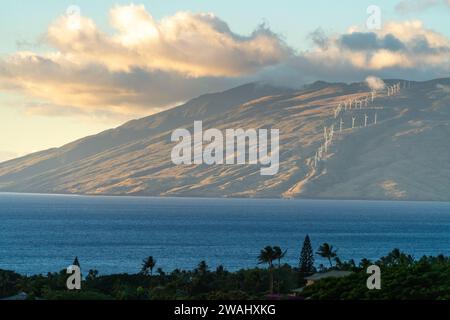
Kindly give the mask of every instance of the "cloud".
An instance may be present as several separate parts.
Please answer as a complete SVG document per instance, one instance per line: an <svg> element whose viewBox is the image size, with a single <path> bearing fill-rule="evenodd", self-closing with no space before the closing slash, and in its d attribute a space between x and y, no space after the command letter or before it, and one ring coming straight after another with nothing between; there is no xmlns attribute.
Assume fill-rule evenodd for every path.
<svg viewBox="0 0 450 320"><path fill-rule="evenodd" d="M371 76L370 76L366 78L366 82L371 90L382 90L384 87L385 89L385 82L381 79L377 77Z"/></svg>
<svg viewBox="0 0 450 320"><path fill-rule="evenodd" d="M133 69L127 72L123 71L112 71L102 64L76 64L72 62L60 59L45 58L33 53L20 53L13 56L0 63L0 73L5 77L0 77L0 86L6 88L22 91L25 95L49 103L35 103L28 106L29 113L40 113L48 115L55 115L100 112L121 115L125 114L135 116L157 112L173 104L206 92L230 86L236 80L219 77L210 77L188 78L173 72L164 72L159 70L149 71L141 69Z"/></svg>
<svg viewBox="0 0 450 320"><path fill-rule="evenodd" d="M341 46L355 51L374 50L379 50L383 49L391 51L397 51L405 49L405 45L397 38L393 34L388 34L384 36L379 37L376 33L370 32L365 33L359 32L354 32L352 33L341 36L340 41Z"/></svg>
<svg viewBox="0 0 450 320"><path fill-rule="evenodd" d="M146 10L143 5L115 6L110 12L111 25L117 31L111 36L99 30L93 21L84 17L79 17L79 22L74 28L71 16L63 16L56 20L49 28L47 35L48 42L60 52L63 58L73 62L86 64L99 62L111 71L128 71L137 68L151 71L155 70L175 72L191 77L214 76L237 76L257 71L261 67L280 63L291 51L278 36L262 25L257 28L250 36L243 36L233 33L225 22L212 14L195 14L187 12L179 12L158 22Z"/></svg>
<svg viewBox="0 0 450 320"><path fill-rule="evenodd" d="M450 94L450 86L441 84L437 84L437 89L441 90L446 93Z"/></svg>
<svg viewBox="0 0 450 320"><path fill-rule="evenodd" d="M287 85L295 83L306 83L321 80L343 82L364 81L369 75L381 78L401 78L419 80L448 77L450 70L450 40L441 34L425 27L421 21L413 20L414 21L392 22L385 23L382 29L375 32L369 32L363 29L353 27L344 34L336 34L326 35L320 31L320 41L311 49L288 58L283 64L265 69L259 73L259 77L267 81L274 81L279 84ZM320 45L326 42L326 46Z"/></svg>
<svg viewBox="0 0 450 320"><path fill-rule="evenodd" d="M411 13L420 12L445 3L450 4L450 0L403 0L396 5L395 10L400 13L402 14L406 14Z"/></svg>
<svg viewBox="0 0 450 320"><path fill-rule="evenodd" d="M423 71L437 75L436 70L440 69L444 72L450 71L450 40L441 34L425 28L421 21L407 21L405 22L389 22L380 30L376 32L364 32L355 30L343 35L336 35L329 40L330 45L326 49L319 47L309 52L305 53L303 58L312 63L317 67L338 70L343 66L349 73L353 69L374 73L372 71L389 72L396 77L397 70L408 70L412 76L419 71Z"/></svg>
<svg viewBox="0 0 450 320"><path fill-rule="evenodd" d="M115 33L108 34L100 30L93 20L82 16L64 15L55 20L49 27L44 42L54 50L46 54L38 54L31 52L19 52L0 60L0 88L8 90L19 90L28 96L48 103L35 103L27 109L32 113L58 114L97 111L121 114L134 114L139 115L157 112L197 95L242 83L240 78L256 73L262 68L282 62L292 51L278 35L261 25L249 36L238 35L232 32L227 24L212 14L181 12L156 22L143 5L114 6L110 12L110 20ZM57 110L58 105L64 110Z"/></svg>
<svg viewBox="0 0 450 320"><path fill-rule="evenodd" d="M402 77L412 79L442 77L447 76L450 70L450 40L441 34L427 28L419 21L390 22L385 24L381 30L372 32L354 27L344 34L327 34L321 29L314 30L309 36L314 45L310 50L297 51L290 47L276 34L263 24L249 35L240 35L233 32L226 22L212 14L181 12L157 21L143 6L138 5L114 6L109 13L113 32L107 33L99 29L93 20L82 16L61 16L50 25L44 38L45 45L53 49L45 54L23 51L0 59L0 89L20 92L30 100L25 106L26 114L43 114L48 116L101 115L105 117L137 117L161 111L200 94L221 90L250 81L262 80L284 85L296 86L316 80L339 81L360 81L371 75L381 78L388 77Z"/></svg>
<svg viewBox="0 0 450 320"><path fill-rule="evenodd" d="M316 46L322 49L327 49L329 45L329 39L328 37L323 30L324 29L319 28L309 34L309 37L313 42Z"/></svg>

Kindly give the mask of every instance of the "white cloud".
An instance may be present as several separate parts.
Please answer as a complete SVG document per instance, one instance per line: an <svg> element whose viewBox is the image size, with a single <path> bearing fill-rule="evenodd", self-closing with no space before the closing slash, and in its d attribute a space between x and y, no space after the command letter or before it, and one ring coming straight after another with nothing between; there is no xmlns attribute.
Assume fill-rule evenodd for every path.
<svg viewBox="0 0 450 320"><path fill-rule="evenodd" d="M384 87L385 89L385 84L383 80L377 77L371 76L370 76L366 78L366 82L371 90L382 90Z"/></svg>
<svg viewBox="0 0 450 320"><path fill-rule="evenodd" d="M441 34L426 28L421 21L388 22L378 32L368 32L353 26L346 34L327 35L319 29L309 35L316 46L311 50L295 53L281 38L264 26L258 27L251 35L245 36L232 32L227 23L212 14L181 12L158 21L142 5L115 6L110 12L110 21L115 31L111 34L105 33L97 27L94 21L86 17L81 17L74 23L73 17L61 16L49 26L45 39L47 44L54 49L46 54L30 52L19 52L0 60L0 89L18 91L30 98L25 110L30 114L62 115L66 114L75 115L88 113L134 117L154 113L201 94L219 90L254 80L272 81L287 85L298 85L315 80L342 81L364 80L368 75L383 77L426 78L447 76L450 71L450 40Z"/></svg>
<svg viewBox="0 0 450 320"><path fill-rule="evenodd" d="M450 40L441 34L425 28L421 21L407 21L405 22L388 22L379 32L367 32L355 30L343 35L336 35L331 37L326 48L319 47L312 51L305 54L305 58L324 67L345 64L357 69L369 71L385 71L391 69L415 70L419 69L428 70L439 69L450 71Z"/></svg>
<svg viewBox="0 0 450 320"><path fill-rule="evenodd" d="M291 54L291 50L279 37L264 26L259 26L249 37L233 33L225 22L212 14L196 14L183 11L157 22L142 5L114 6L110 12L110 22L116 33L110 34L101 31L91 19L81 16L77 17L66 15L61 16L49 26L45 39L54 50L46 54L38 54L31 52L20 52L0 60L0 87L9 90L18 90L32 98L37 98L40 102L30 104L29 113L63 114L67 112L57 110L57 106L76 114L76 107L83 112L92 111L141 115L157 112L176 103L207 92L223 89L241 82L240 77L251 75L267 66L279 64Z"/></svg>
<svg viewBox="0 0 450 320"><path fill-rule="evenodd" d="M142 5L130 5L128 6L116 6L110 12L111 25L117 31L112 35L108 35L99 30L91 19L80 17L79 28L72 28L71 16L63 16L56 20L48 30L47 39L61 54L60 58L77 64L102 63L109 71L129 71L136 67L151 71L156 70L175 72L191 77L214 76L237 76L253 72L264 66L277 64L290 54L290 50L276 34L261 26L249 36L241 36L232 32L226 23L212 14L195 14L187 12L181 12L157 22Z"/></svg>
<svg viewBox="0 0 450 320"><path fill-rule="evenodd" d="M233 85L238 80L220 77L209 77L187 78L173 72L153 71L147 71L140 69L134 69L127 72L123 71L111 71L101 64L77 64L64 60L47 58L31 53L20 53L13 56L0 63L0 87L21 92L40 103L30 103L27 109L29 114L36 113L54 115L100 112L111 114L137 116L157 112L174 104L206 92L219 90Z"/></svg>
<svg viewBox="0 0 450 320"><path fill-rule="evenodd" d="M325 35L321 30L313 40L316 46L293 57L288 58L285 63L262 71L260 75L263 79L276 81L282 84L302 83L320 80L343 82L341 81L363 81L367 76L371 75L381 78L401 78L419 80L447 77L450 73L450 40L441 34L425 27L421 21L414 20L399 22L392 21L385 23L381 30L374 32L353 26L344 34L331 34Z"/></svg>

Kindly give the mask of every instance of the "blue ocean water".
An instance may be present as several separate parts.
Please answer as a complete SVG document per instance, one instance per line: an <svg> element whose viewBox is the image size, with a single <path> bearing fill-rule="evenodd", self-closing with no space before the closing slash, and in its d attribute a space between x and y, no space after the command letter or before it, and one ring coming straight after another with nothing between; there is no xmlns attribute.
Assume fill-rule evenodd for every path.
<svg viewBox="0 0 450 320"><path fill-rule="evenodd" d="M67 267L78 255L83 270L96 269L102 274L138 272L144 258L151 255L157 260L157 266L168 272L176 268L192 269L203 259L213 268L221 264L230 270L257 266L257 257L260 249L267 245L277 245L289 250L284 261L296 266L304 237L309 233L315 250L322 242L328 242L338 249L338 255L343 259L379 258L394 248L399 248L415 256L443 254L450 255L450 203L432 202L317 201L299 200L194 199L34 195L0 194L0 269L12 270L25 274L55 272ZM317 263L326 262L316 258Z"/></svg>

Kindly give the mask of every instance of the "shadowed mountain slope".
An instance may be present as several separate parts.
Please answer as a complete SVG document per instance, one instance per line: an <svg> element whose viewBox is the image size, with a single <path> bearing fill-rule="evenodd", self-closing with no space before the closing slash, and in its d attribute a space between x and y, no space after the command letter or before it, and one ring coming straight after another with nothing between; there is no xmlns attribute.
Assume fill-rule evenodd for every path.
<svg viewBox="0 0 450 320"><path fill-rule="evenodd" d="M296 91L259 84L249 84L220 93L205 95L162 113L127 123L120 127L76 141L60 148L44 151L0 164L0 191L20 192L166 196L313 198L352 199L445 200L450 200L450 153L448 140L450 136L450 79L439 79L431 81L410 83L400 80L385 80L388 86L400 85L397 93L388 96L386 89L378 91L372 103L371 91L364 83L340 84L318 82ZM192 130L194 120L203 120L204 130L211 128L276 128L280 129L280 171L275 176L261 176L259 165L206 165L174 166L169 157L175 144L170 141L172 131L180 126Z"/></svg>

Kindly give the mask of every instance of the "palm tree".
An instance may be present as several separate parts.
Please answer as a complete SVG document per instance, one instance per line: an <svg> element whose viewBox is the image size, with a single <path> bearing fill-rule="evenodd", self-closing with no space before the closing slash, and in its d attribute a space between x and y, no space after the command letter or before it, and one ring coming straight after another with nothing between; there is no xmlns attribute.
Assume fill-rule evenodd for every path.
<svg viewBox="0 0 450 320"><path fill-rule="evenodd" d="M258 257L259 264L266 263L268 264L269 276L269 288L270 294L273 294L273 262L276 258L276 254L274 249L270 246L266 246L260 253Z"/></svg>
<svg viewBox="0 0 450 320"><path fill-rule="evenodd" d="M274 248L273 248L270 246L266 246L260 253L258 257L259 264L267 263L269 265L269 269L273 267L273 260L277 259L276 258Z"/></svg>
<svg viewBox="0 0 450 320"><path fill-rule="evenodd" d="M143 260L143 263L141 271L144 275L148 275L150 270L150 275L152 275L153 271L154 268L156 264L156 260L151 256Z"/></svg>
<svg viewBox="0 0 450 320"><path fill-rule="evenodd" d="M316 253L317 254L322 257L328 259L331 268L333 267L332 260L332 259L337 257L337 250L334 249L333 246L327 243L323 243L325 244L321 245Z"/></svg>
<svg viewBox="0 0 450 320"><path fill-rule="evenodd" d="M283 252L281 248L278 246L273 247L273 248L275 255L275 259L279 260L278 261L278 265L279 269L281 265L281 259L284 258L287 252L287 250L286 250Z"/></svg>
<svg viewBox="0 0 450 320"><path fill-rule="evenodd" d="M414 258L410 255L408 255L402 252L398 249L396 248L385 257L381 258L381 262L386 265L398 265L400 264L407 265L411 264L414 260Z"/></svg>

